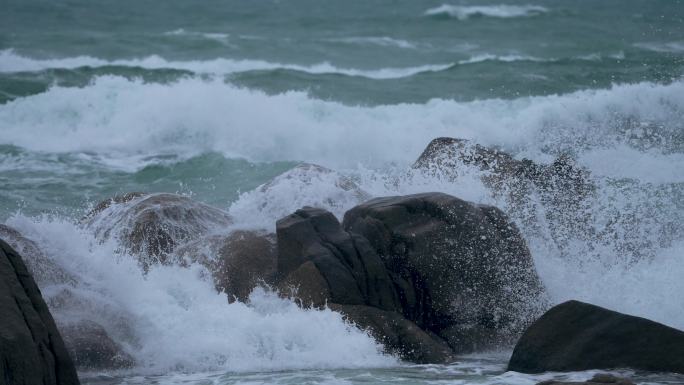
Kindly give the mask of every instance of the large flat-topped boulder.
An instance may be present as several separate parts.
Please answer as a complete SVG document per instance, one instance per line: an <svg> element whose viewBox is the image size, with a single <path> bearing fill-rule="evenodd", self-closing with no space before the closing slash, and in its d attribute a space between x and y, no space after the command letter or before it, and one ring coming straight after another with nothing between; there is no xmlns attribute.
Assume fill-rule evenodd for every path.
<svg viewBox="0 0 684 385"><path fill-rule="evenodd" d="M606 369L627 368L650 371L684 373L684 332L647 319L628 315L578 301L569 301L556 306L548 311L528 328L518 342L509 363L508 369L525 373L538 373L548 371L574 371L594 369Z"/></svg>
<svg viewBox="0 0 684 385"><path fill-rule="evenodd" d="M53 319L43 299L39 290L20 255L4 241L0 240L0 315L0 379L0 385L74 385L79 383L75 368Z"/></svg>

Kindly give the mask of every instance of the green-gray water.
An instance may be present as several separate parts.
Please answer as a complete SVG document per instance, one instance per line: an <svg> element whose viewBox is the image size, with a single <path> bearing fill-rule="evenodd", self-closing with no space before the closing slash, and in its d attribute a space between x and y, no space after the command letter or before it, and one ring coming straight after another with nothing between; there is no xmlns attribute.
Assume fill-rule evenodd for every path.
<svg viewBox="0 0 684 385"><path fill-rule="evenodd" d="M267 293L255 293L251 305L228 304L193 269L161 268L145 276L115 245L99 242L79 221L90 205L118 193L134 191L178 192L229 211L240 227L273 229L275 220L304 205L319 205L339 215L359 201L334 185L337 176L349 177L371 196L440 191L509 209L471 170L457 184L408 170L430 140L441 135L465 138L543 163L567 153L590 172L597 189L591 226L602 239L576 238L561 248L545 235L550 225L541 219L532 224L510 212L528 240L539 272L553 302L577 298L684 329L684 307L676 299L682 289L684 234L684 2L677 0L502 0L498 1L182 0L0 0L0 220L34 238L58 263L83 279L79 291L87 299L78 314L97 318L139 363L129 372L84 374L87 383L310 384L386 383L531 384L546 378L586 379L591 373L529 376L505 371L506 351L443 366L407 366L381 354L373 340L343 323L336 313L304 311ZM645 383L683 383L680 376L626 373ZM305 173L295 167L304 161L331 168L330 174ZM130 334L116 334L119 316L130 328ZM48 299L59 291L54 287L41 287Z"/></svg>

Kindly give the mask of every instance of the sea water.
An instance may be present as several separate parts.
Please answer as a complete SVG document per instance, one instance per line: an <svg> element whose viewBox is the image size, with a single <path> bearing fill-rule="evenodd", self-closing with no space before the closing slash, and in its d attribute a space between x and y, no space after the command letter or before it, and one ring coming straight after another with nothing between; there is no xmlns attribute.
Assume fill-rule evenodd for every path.
<svg viewBox="0 0 684 385"><path fill-rule="evenodd" d="M176 192L229 211L239 228L274 230L275 220L305 205L324 207L340 217L361 198L335 186L336 177L349 178L371 197L440 190L477 203L495 204L508 212L524 234L552 303L575 298L684 329L684 254L684 3L678 0L464 1L165 0L84 1L0 0L0 220L37 242L53 261L77 278L78 307L53 309L56 320L90 319L99 323L138 363L128 371L80 373L84 383L100 384L531 384L552 378L584 381L595 372L550 373L534 376L505 371L510 349L462 357L452 365L409 365L383 353L382 346L329 310L304 310L263 288L256 289L248 303L231 303L214 289L202 267L153 267L147 274L112 240L103 243L79 220L95 202L122 192ZM442 136L463 138L544 164L567 154L588 171L596 189L584 208L591 214L584 233L562 230L587 213L563 212L555 223L543 204L532 204L524 214L481 182L482 172L464 166L458 180L414 171L410 167L431 139ZM680 375L619 372L647 384L684 383ZM296 168L303 162L321 165L333 171L311 175ZM59 284L40 287L48 301L60 294Z"/></svg>

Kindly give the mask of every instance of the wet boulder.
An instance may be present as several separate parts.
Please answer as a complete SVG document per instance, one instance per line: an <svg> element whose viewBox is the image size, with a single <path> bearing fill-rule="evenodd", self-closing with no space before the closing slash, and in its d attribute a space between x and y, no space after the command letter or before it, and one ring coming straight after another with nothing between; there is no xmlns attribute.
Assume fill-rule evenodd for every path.
<svg viewBox="0 0 684 385"><path fill-rule="evenodd" d="M610 374L596 374L590 379L586 381L580 382L570 382L550 380L541 382L536 385L636 385L631 380L624 378L614 376Z"/></svg>
<svg viewBox="0 0 684 385"><path fill-rule="evenodd" d="M125 250L139 256L142 265L146 270L151 265L157 263L171 263L169 256L178 246L202 237L213 231L230 225L232 221L229 215L222 210L193 200L185 196L175 194L161 193L150 194L132 193L118 198L114 198L97 205L84 219L100 240L116 238Z"/></svg>
<svg viewBox="0 0 684 385"><path fill-rule="evenodd" d="M578 301L568 301L550 309L526 330L516 345L508 366L509 370L527 373L538 373L548 371L576 371L594 369L607 369L626 368L649 371L684 373L684 332L643 318L628 315Z"/></svg>
<svg viewBox="0 0 684 385"><path fill-rule="evenodd" d="M322 297L330 302L349 305L368 305L387 310L400 310L400 305L383 262L363 237L346 232L333 214L322 209L306 207L278 221L276 227L278 247L278 257L277 270L279 275L285 282L294 281L303 283L305 287L316 288L317 292L302 295L313 297ZM320 292L330 293L325 296L320 296Z"/></svg>
<svg viewBox="0 0 684 385"><path fill-rule="evenodd" d="M0 239L0 311L2 315L0 322L0 384L51 385L73 385L79 383L75 368L53 319L36 284L19 254L7 243Z"/></svg>
<svg viewBox="0 0 684 385"><path fill-rule="evenodd" d="M29 271L36 282L41 286L45 286L54 284L75 283L75 278L65 270L49 258L38 245L37 243L21 234L18 230L6 225L0 224L0 238L6 242L21 255Z"/></svg>
<svg viewBox="0 0 684 385"><path fill-rule="evenodd" d="M216 234L205 237L181 247L174 253L185 262L195 262L206 266L212 276L218 291L225 292L231 300L246 301L254 288L262 284L270 285L274 283L277 260L275 234L259 231L237 230L224 235Z"/></svg>
<svg viewBox="0 0 684 385"><path fill-rule="evenodd" d="M281 292L297 299L303 307L328 307L342 313L346 320L369 332L384 345L387 351L409 361L423 363L440 363L453 361L453 353L450 347L437 336L429 334L403 316L400 302L393 284L383 262L363 237L345 231L335 216L325 210L309 207L305 207L277 222L279 287Z"/></svg>
<svg viewBox="0 0 684 385"><path fill-rule="evenodd" d="M372 335L374 339L386 347L388 353L400 357L404 360L418 364L447 363L457 360L453 351L443 339L422 329L395 311L389 311L370 306L356 305L346 305L330 304L330 308L341 313L347 321L351 322L361 329L366 330Z"/></svg>
<svg viewBox="0 0 684 385"><path fill-rule="evenodd" d="M514 224L496 207L474 204L443 193L425 193L407 196L376 198L354 208L346 213L343 222L345 230L365 237L385 265L400 299L404 316L421 327L445 339L456 352L463 353L506 344L539 314L543 288L535 270L532 258L525 242Z"/></svg>
<svg viewBox="0 0 684 385"><path fill-rule="evenodd" d="M475 205L439 192L406 196L373 199L348 211L342 225L332 213L317 208L307 207L277 221L278 260L277 277L281 290L297 298L305 306L328 306L339 309L350 321L370 330L390 350L413 362L447 362L457 353L469 352L507 343L537 314L542 289L526 245L514 225L495 207Z"/></svg>
<svg viewBox="0 0 684 385"><path fill-rule="evenodd" d="M67 324L60 327L66 346L77 368L83 371L109 370L124 369L133 367L135 363L134 359L124 351L122 347L113 340L102 326L94 322L86 320L83 320L72 324Z"/></svg>

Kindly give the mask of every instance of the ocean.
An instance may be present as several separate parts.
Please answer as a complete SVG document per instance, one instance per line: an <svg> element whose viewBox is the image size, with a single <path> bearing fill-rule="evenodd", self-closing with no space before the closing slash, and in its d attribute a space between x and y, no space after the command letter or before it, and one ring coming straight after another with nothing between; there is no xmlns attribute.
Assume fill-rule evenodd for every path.
<svg viewBox="0 0 684 385"><path fill-rule="evenodd" d="M497 205L509 214L525 236L552 303L577 299L684 329L684 202L684 2L679 0L374 0L0 0L0 220L37 242L53 261L79 279L74 289L82 299L79 308L52 309L56 320L78 318L96 320L137 362L135 369L80 373L84 384L533 384L550 378L584 380L595 372L549 373L534 376L504 371L511 349L466 356L451 365L410 365L383 353L381 345L330 310L305 310L265 289L254 290L248 303L227 303L225 295L217 294L200 267L159 266L146 273L114 242L102 242L79 220L94 204L113 195L134 191L179 193L230 212L239 228L274 230L276 220L307 204L325 208L339 216L359 202L358 197L334 186L335 177L349 178L372 197L439 190L470 201ZM547 165L560 155L569 156L588 171L596 189L585 210L591 213L583 234L574 233L572 221L584 213L566 212L550 217L537 196L524 214L481 181L482 171L466 167L457 181L410 168L431 139L444 136L462 138ZM645 384L683 384L683 375L618 372ZM295 172L301 163L313 163L332 170L327 175ZM48 300L59 295L59 284L40 287ZM257 188L276 178L269 190Z"/></svg>

